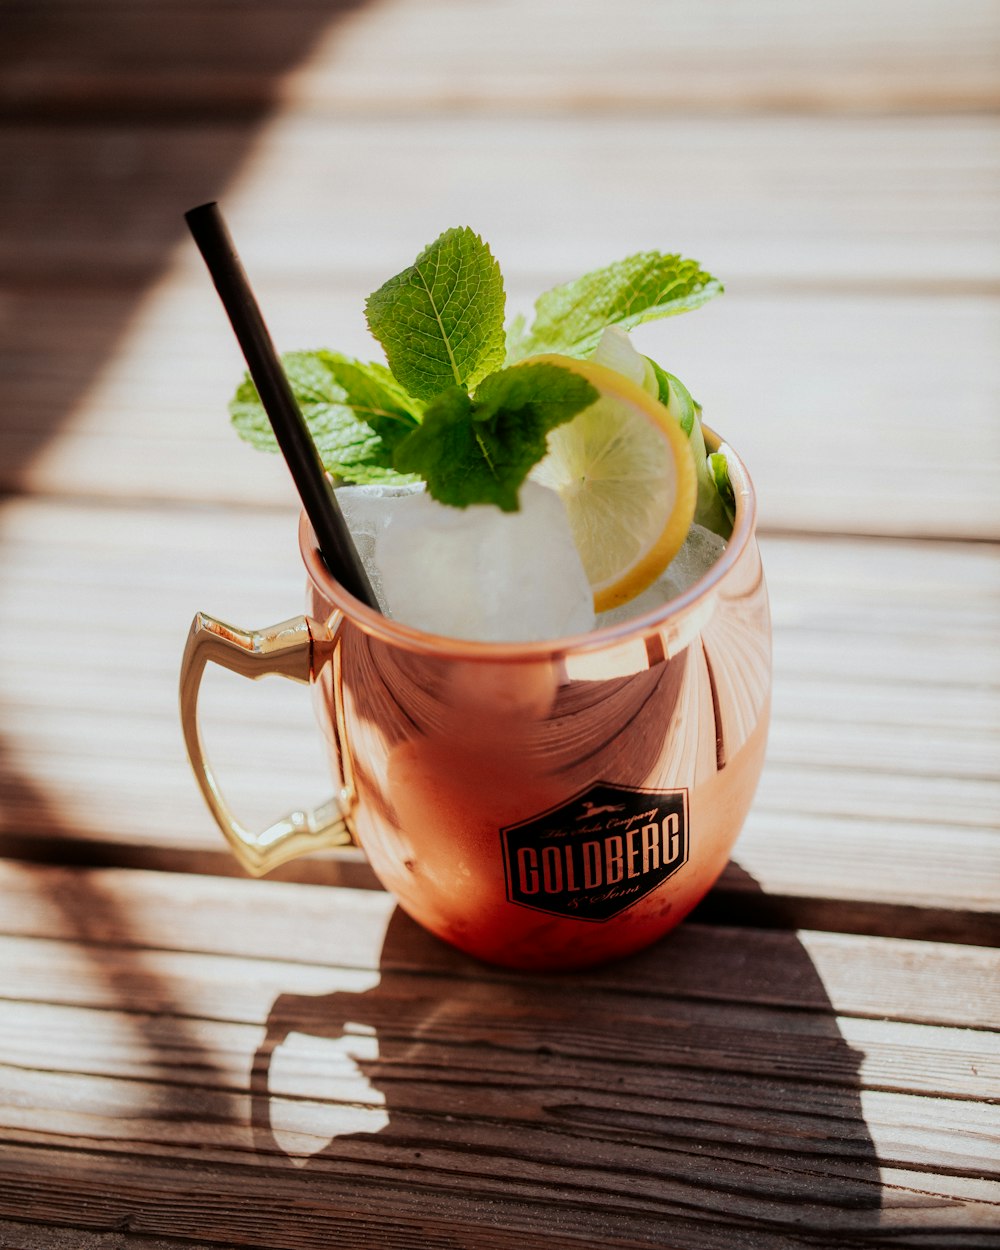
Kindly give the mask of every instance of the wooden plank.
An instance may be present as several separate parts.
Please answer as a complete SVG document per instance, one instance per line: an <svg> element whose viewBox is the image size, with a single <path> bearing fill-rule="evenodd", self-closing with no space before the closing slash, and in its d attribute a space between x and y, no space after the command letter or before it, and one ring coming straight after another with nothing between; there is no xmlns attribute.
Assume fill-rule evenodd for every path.
<svg viewBox="0 0 1000 1250"><path fill-rule="evenodd" d="M731 870L713 904L718 918L811 927L834 926L926 937L996 941L996 814L1000 807L995 764L1000 725L996 651L989 646L997 618L997 553L986 545L771 538L763 546L774 608L776 673L773 730L765 773ZM240 624L259 625L294 614L302 594L292 515L241 510L137 509L23 500L4 508L0 622L9 650L0 685L4 761L0 776L0 830L8 853L234 872L184 760L176 713L176 668L190 616L198 607ZM206 689L205 716L210 750L232 800L246 822L262 826L283 811L328 797L327 771L305 692L284 682L249 684L216 672ZM368 881L354 856L341 871L324 859L283 870L292 879ZM266 750L272 767L258 767Z"/></svg>
<svg viewBox="0 0 1000 1250"><path fill-rule="evenodd" d="M692 1088L704 1067L717 1065L757 1086L768 1061L788 1080L809 1081L818 1065L825 1064L824 1081L838 1085L856 1080L860 1053L864 1085L892 1092L870 1096L873 1106L881 1100L885 1120L893 1119L893 1105L907 1106L914 1095L984 1102L1000 1076L997 1038L980 1030L933 1029L874 1021L837 1023L846 1044L842 1056L832 1055L828 1035L792 1016L782 1045L768 1037L766 1057L759 1036L775 1028L775 1013L732 1006L707 1008L673 1004L670 1028L643 1025L634 1011L629 1014L636 1028L627 1045L632 1058L691 1070ZM161 1020L142 1030L151 1046L128 1046L125 1040L135 1024L117 1006L100 1010L7 1002L0 1034L0 1085L6 1095L34 1090L39 1101L32 1111L49 1110L46 1117L7 1112L6 1128L22 1132L68 1131L60 1100L42 1108L62 1088L86 1097L86 1080L155 1082L169 1063L176 1085L197 1090L204 1086L204 1071L189 1065L184 1025ZM213 1009L213 1018L198 1022L198 1044L213 1056L211 1064L223 1089L238 1089L246 1080L246 1056L256 1049L260 1029L267 1026L267 1003L247 1023L215 1018L225 1008L225 999ZM499 1051L492 1069L504 1095L534 1083L522 1066L522 1052L543 1045L537 1025L499 1013L485 1028ZM603 1032L618 1000L601 1002L598 994L575 1031L562 1032L560 1052L581 1064L580 1084L592 1098L601 1085L601 1064L592 1062L590 1049L596 1021ZM961 1130L979 1123L986 1132L997 1123L995 1109L979 1113L963 1106L949 1124L947 1112L931 1121L949 1143L953 1167L975 1172L982 1139ZM447 1024L422 1033L427 1044L460 1052L445 1059L455 1082L472 1083L483 1057L460 1056L472 1029L471 1001L458 1022L449 1010ZM384 1037L421 1016L412 991L398 990L368 1011L365 1023ZM925 1123L899 1125L909 1159L898 1153L897 1162L933 1162L934 1148ZM444 1110L434 1092L413 1092L423 1111ZM541 995L524 995L518 1006L547 1017ZM448 1003L451 983L424 985L419 987ZM355 997L370 993L370 986L362 990L335 989L328 994ZM177 1140L191 1141L192 1124L179 1124ZM627 1057L608 1050L602 1037L600 1060ZM52 1038L40 1049L38 1037ZM181 970L188 962L173 960Z"/></svg>
<svg viewBox="0 0 1000 1250"><path fill-rule="evenodd" d="M44 23L29 0L8 0L1 104L8 110L50 117L139 115L146 117L256 114L275 104L328 112L386 113L449 109L522 112L611 110L624 107L690 112L694 110L937 112L996 108L1000 37L995 7L983 0L956 0L952 3L847 0L835 8L802 6L790 0L765 0L749 15L744 6L631 0L619 21L609 22L599 0L556 0L543 6L512 0L486 10L454 0L389 0L374 6L285 1L278 21L271 6L242 3L238 22L230 5L219 1L199 4L47 3Z"/></svg>
<svg viewBox="0 0 1000 1250"><path fill-rule="evenodd" d="M1000 122L989 116L952 118L749 117L676 119L653 116L536 118L528 129L516 119L459 116L345 120L288 115L277 118L260 137L249 125L87 126L8 125L0 139L3 164L31 173L0 185L0 278L25 284L63 282L68 271L79 281L149 281L183 239L182 210L208 198L223 198L246 261L260 281L274 275L327 283L346 273L395 273L448 224L468 222L489 239L504 265L554 282L646 246L681 250L702 260L731 282L797 288L818 283L838 288L996 291L1000 273L996 225ZM201 272L189 243L183 251L189 273Z"/></svg>
<svg viewBox="0 0 1000 1250"><path fill-rule="evenodd" d="M368 989L373 968L421 975L427 982L468 975L478 984L506 982L512 974L471 961L403 919L386 893L269 881L233 880L135 870L66 868L0 860L3 906L0 919L4 998L72 1007L113 1008L124 983L136 1012L163 1013L179 998L204 1019L250 1021L259 997L285 988L306 996ZM1000 986L997 951L969 946L810 931L753 933L751 950L745 930L731 927L683 925L675 931L654 951L604 968L559 976L557 983L607 993L670 993L679 1000L789 1011L833 1011L839 1018L975 1030L1000 1028ZM102 953L103 980L86 975L96 954ZM406 939L386 944L386 931L391 922ZM129 970L135 947L143 950L141 966ZM299 920L289 925L290 907Z"/></svg>
<svg viewBox="0 0 1000 1250"><path fill-rule="evenodd" d="M116 1231L106 1233L85 1231L78 1229L52 1228L11 1220L0 1219L0 1243L12 1250L206 1250L206 1242L170 1237L165 1239L142 1237Z"/></svg>
<svg viewBox="0 0 1000 1250"><path fill-rule="evenodd" d="M692 1247L809 1245L918 1244L985 1246L997 1227L996 1108L985 1103L998 1057L993 1034L894 1019L897 1004L909 1016L916 977L924 986L921 1011L984 1025L977 987L995 985L996 956L967 948L810 934L755 934L691 925L645 954L593 973L534 979L487 969L439 944L396 913L383 894L144 873L71 871L0 865L4 959L0 960L0 1212L59 1226L189 1235L270 1247L278 1207L286 1211L282 1245L318 1246L320 1222L346 1245L410 1245L418 1222L432 1231L425 1244L503 1246L556 1229L557 1245L652 1245L667 1221ZM356 1222L363 1209L381 1226ZM754 1239L734 1233L734 1216Z"/></svg>
<svg viewBox="0 0 1000 1250"><path fill-rule="evenodd" d="M695 314L637 330L637 344L688 382L713 423L747 459L758 489L764 528L957 537L1000 537L1000 502L993 485L1000 470L1000 363L992 345L1000 339L1000 299L969 297L803 295L792 298L735 290ZM243 370L237 347L206 280L194 276L159 286L143 303L135 292L8 289L10 362L0 378L5 446L0 486L44 494L278 504L292 499L290 479L281 461L247 451L227 425L226 404ZM282 348L328 346L370 359L380 354L363 325L361 309L373 280L327 290L278 282L265 289L273 332ZM511 292L511 309L528 309L536 290L521 281ZM871 370L870 343L879 342L879 368Z"/></svg>
<svg viewBox="0 0 1000 1250"><path fill-rule="evenodd" d="M982 0L860 2L818 13L778 0L757 6L634 3L610 25L594 1L485 9L452 1L282 5L281 24L262 6L135 4L9 6L0 77L0 158L20 175L0 186L0 322L15 360L1 369L6 487L79 499L13 501L0 512L0 630L8 663L0 681L0 846L30 858L155 863L184 875L0 865L0 1244L21 1250L249 1246L637 1246L677 1241L697 1247L994 1246L1000 1229L996 954L967 944L996 941L997 552L983 545L768 538L764 551L775 602L775 721L767 770L737 858L699 916L655 950L599 973L538 981L480 968L413 928L382 893L196 877L227 865L180 755L174 691L177 649L194 605L257 624L295 609L301 595L284 469L236 448L222 421L206 438L206 415L220 413L240 363L179 223L183 207L223 193L280 333L343 324L346 349L362 337L358 298L441 228L440 203L483 230L504 258L513 301L637 245L680 246L726 274L733 300L648 332L642 344L687 379L755 469L768 528L974 539L997 538L997 165L997 11ZM234 680L211 691L212 748L244 811L267 816L328 789L301 690L246 688ZM355 853L284 870L314 880L373 884ZM270 724L274 775L260 775L260 724ZM409 217L402 233L395 186L405 186ZM256 127L276 102L285 110L266 132Z"/></svg>

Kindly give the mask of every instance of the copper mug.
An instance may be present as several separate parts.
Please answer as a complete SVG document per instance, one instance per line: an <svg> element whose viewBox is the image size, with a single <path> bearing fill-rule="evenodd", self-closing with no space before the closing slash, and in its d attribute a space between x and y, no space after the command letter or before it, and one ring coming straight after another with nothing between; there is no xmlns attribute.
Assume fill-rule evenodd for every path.
<svg viewBox="0 0 1000 1250"><path fill-rule="evenodd" d="M763 763L770 708L770 611L755 534L755 495L742 461L725 445L736 501L734 532L722 556L704 577L670 604L625 623L564 640L513 644L476 643L430 635L380 615L354 599L329 577L304 518L299 540L307 574L307 614L264 630L242 631L199 613L192 624L181 672L181 717L191 763L209 807L244 869L257 876L300 854L354 842L363 849L377 877L412 917L441 938L488 962L528 970L570 969L594 964L643 948L677 924L703 898L725 866L751 803ZM260 834L247 830L231 815L204 754L197 718L198 688L209 661L254 679L273 672L311 685L338 789L335 800L319 811L293 813Z"/></svg>

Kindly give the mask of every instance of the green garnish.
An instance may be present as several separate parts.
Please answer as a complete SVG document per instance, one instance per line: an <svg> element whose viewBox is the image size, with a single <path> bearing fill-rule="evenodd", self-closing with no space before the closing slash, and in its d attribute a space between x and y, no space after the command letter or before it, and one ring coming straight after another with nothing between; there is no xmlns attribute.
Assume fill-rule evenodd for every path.
<svg viewBox="0 0 1000 1250"><path fill-rule="evenodd" d="M532 468L545 456L547 433L593 403L598 393L585 379L553 363L516 363L545 351L583 358L592 354L604 329L611 324L626 330L648 320L694 309L723 290L720 283L693 261L657 252L640 253L539 296L530 329L520 318L504 333L505 297L501 272L487 245L470 228L452 228L423 250L412 265L382 285L365 303L369 328L384 349L388 364L362 362L329 351L291 352L281 358L325 467L335 478L352 483L399 483L423 478L435 500L458 507L491 502L506 511L518 510L518 490ZM723 470L710 470L691 398L678 381L654 364L662 398L689 434L699 469L699 508L713 529L726 520L717 485ZM247 375L229 406L239 436L261 449L278 449L253 383Z"/></svg>
<svg viewBox="0 0 1000 1250"><path fill-rule="evenodd" d="M648 321L695 309L723 290L722 285L693 260L657 252L644 252L594 271L570 283L558 286L540 296L535 305L535 318L530 330L523 330L523 321L512 326L512 342L508 348L508 361L543 352L554 352L583 357L591 355L605 327L613 324L626 331Z"/></svg>
<svg viewBox="0 0 1000 1250"><path fill-rule="evenodd" d="M729 474L728 465L725 455L719 451L708 456L708 463L721 501L731 527L735 517L735 497Z"/></svg>
<svg viewBox="0 0 1000 1250"><path fill-rule="evenodd" d="M700 420L700 407L680 380L664 370L654 361L650 360L659 388L658 399L671 413L688 436L695 464L698 487L694 521L726 538L730 532L734 514L728 508L722 496L718 476L711 468ZM725 480L732 501L732 492L726 467ZM725 456L721 453L714 453L722 462L725 467Z"/></svg>
<svg viewBox="0 0 1000 1250"><path fill-rule="evenodd" d="M421 425L395 450L395 467L424 476L430 494L441 502L460 507L478 503L494 503L505 511L518 511L518 489L532 467L544 457L548 432L594 402L599 394L587 380L553 364L529 363L488 375L471 398L460 386L444 392L428 406Z"/></svg>
<svg viewBox="0 0 1000 1250"><path fill-rule="evenodd" d="M327 351L285 353L281 359L292 389L325 467L345 480L357 483L400 482L400 476L392 467L392 455L396 446L419 426L424 406L407 394L384 364L364 363ZM262 450L278 452L278 445L254 384L247 375L237 390L229 408L234 427L242 438Z"/></svg>
<svg viewBox="0 0 1000 1250"><path fill-rule="evenodd" d="M365 307L369 329L382 345L393 374L412 395L430 401L450 387L470 389L505 361L505 296L501 272L487 245L469 228L447 230L421 253L413 265L391 279L369 297Z"/></svg>

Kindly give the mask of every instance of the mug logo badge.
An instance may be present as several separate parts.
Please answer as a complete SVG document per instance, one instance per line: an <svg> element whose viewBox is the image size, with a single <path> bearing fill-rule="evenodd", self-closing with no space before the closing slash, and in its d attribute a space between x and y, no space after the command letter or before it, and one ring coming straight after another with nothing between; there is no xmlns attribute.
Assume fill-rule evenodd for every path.
<svg viewBox="0 0 1000 1250"><path fill-rule="evenodd" d="M559 805L528 820L500 829L508 901L552 914L602 923L627 909L661 884L688 860L687 790L646 790L599 782Z"/></svg>

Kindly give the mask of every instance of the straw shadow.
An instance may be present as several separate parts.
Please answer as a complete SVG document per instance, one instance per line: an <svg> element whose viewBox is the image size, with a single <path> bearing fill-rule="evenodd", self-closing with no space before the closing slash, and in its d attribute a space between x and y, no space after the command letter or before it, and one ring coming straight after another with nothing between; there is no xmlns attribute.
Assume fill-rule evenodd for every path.
<svg viewBox="0 0 1000 1250"><path fill-rule="evenodd" d="M424 1210L460 1244L476 1245L476 1229L489 1222L489 1245L541 1244L578 1245L728 1247L735 1227L752 1227L755 1250L808 1245L879 1244L880 1182L878 1163L860 1104L859 1057L841 1037L822 981L796 936L686 924L648 952L586 974L530 978L486 967L445 947L397 909L388 928L375 989L322 996L283 994L273 1004L252 1074L252 1115L260 1163L298 1168L315 1200L344 1220L361 1210L380 1220Z"/></svg>

